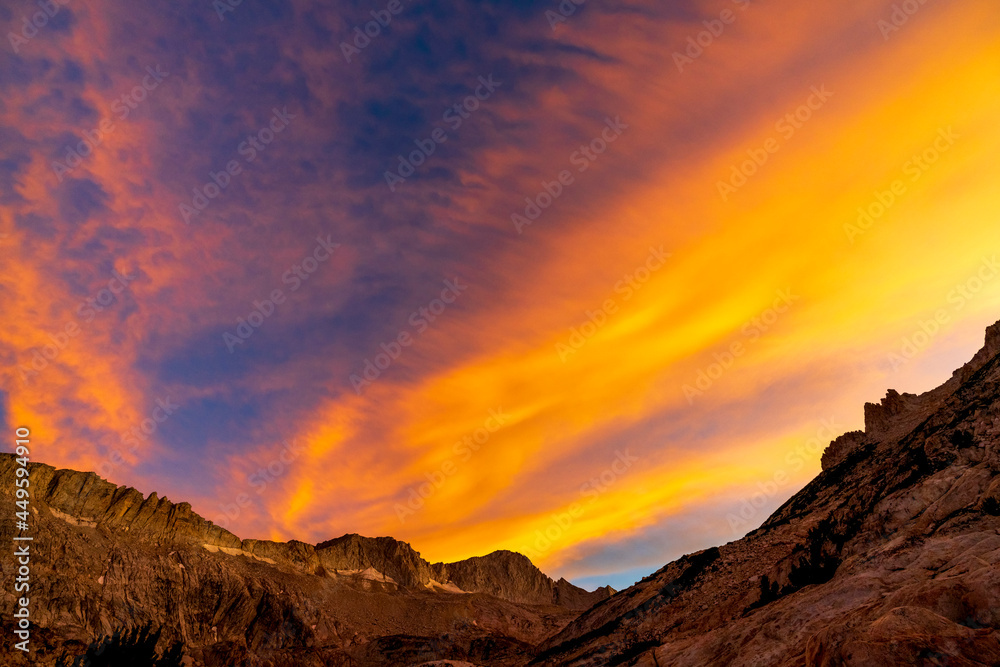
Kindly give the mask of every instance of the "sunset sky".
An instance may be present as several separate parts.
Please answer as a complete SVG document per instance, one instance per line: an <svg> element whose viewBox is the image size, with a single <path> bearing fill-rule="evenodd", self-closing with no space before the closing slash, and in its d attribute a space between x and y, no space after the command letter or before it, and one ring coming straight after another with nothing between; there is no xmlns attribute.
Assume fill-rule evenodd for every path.
<svg viewBox="0 0 1000 667"><path fill-rule="evenodd" d="M744 0L680 1L278 1L140 3L99 0L48 5L19 0L0 5L0 396L0 428L30 427L35 461L83 470L182 502L242 537L317 542L347 533L403 539L433 563L509 549L524 552L548 574L584 585L623 587L685 553L740 538L813 477L829 439L863 426L863 406L891 389L919 393L940 384L981 346L984 328L1000 318L1000 8L994 0L822 3Z"/></svg>

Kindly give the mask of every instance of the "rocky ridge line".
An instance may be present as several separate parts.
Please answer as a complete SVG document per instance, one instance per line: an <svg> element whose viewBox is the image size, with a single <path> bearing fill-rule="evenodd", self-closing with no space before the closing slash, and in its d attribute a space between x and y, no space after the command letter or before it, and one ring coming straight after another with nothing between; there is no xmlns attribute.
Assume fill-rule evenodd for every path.
<svg viewBox="0 0 1000 667"><path fill-rule="evenodd" d="M129 534L137 540L194 544L233 555L240 554L271 564L288 566L300 572L322 576L340 571L362 572L371 568L405 588L432 587L434 582L453 585L465 592L482 592L508 601L529 604L555 604L569 609L582 610L614 593L609 587L588 593L564 580L555 581L543 573L523 555L502 551L454 563L429 563L407 543L388 537L371 538L350 534L314 545L299 541L279 542L241 538L196 514L188 502L174 503L154 492L147 497L131 487L120 487L101 478L94 473L60 469L41 463L30 463L32 486L36 497L49 506L54 515L79 525L94 526ZM12 489L16 465L13 454L0 454L0 484Z"/></svg>

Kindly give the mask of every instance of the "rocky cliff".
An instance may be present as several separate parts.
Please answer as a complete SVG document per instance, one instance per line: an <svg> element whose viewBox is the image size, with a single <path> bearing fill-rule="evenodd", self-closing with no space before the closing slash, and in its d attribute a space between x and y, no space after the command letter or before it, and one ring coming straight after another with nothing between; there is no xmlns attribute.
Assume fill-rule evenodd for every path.
<svg viewBox="0 0 1000 667"><path fill-rule="evenodd" d="M1000 666L1000 332L1000 323L989 327L983 349L939 388L918 396L891 391L880 403L865 405L865 430L842 435L823 453L823 472L757 529L740 540L681 558L591 609L540 645L531 664L554 666L636 665L651 667L703 665L801 667L896 665Z"/></svg>
<svg viewBox="0 0 1000 667"><path fill-rule="evenodd" d="M878 403L866 403L864 407L865 430L847 433L833 441L823 454L822 465L824 469L833 467L862 445L896 439L910 432L937 410L966 382L985 365L1000 353L1000 322L987 328L984 347L970 361L954 372L951 378L939 387L920 395L904 393L889 389L886 396Z"/></svg>

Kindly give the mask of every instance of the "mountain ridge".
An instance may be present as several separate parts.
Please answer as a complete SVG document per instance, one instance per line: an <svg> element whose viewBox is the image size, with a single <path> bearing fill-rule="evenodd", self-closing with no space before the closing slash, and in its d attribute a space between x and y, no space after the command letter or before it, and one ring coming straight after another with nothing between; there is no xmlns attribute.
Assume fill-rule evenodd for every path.
<svg viewBox="0 0 1000 667"><path fill-rule="evenodd" d="M573 609L582 609L614 592L610 587L602 587L593 592L585 591L563 580L555 581L543 573L526 557L511 559L504 555L515 553L500 551L451 563L429 563L408 543L389 537L367 537L351 533L313 545L297 540L278 542L267 540L243 539L197 514L187 502L174 503L152 491L147 497L132 487L118 486L94 473L57 468L40 462L33 462L29 464L34 496L59 513L57 517L82 525L126 532L138 530L140 539L200 544L207 549L239 554L270 564L285 564L309 574L373 569L403 587L446 585L451 583L464 592L483 592L508 601L530 604L553 604ZM9 482L12 489L16 464L13 454L0 453L0 483Z"/></svg>

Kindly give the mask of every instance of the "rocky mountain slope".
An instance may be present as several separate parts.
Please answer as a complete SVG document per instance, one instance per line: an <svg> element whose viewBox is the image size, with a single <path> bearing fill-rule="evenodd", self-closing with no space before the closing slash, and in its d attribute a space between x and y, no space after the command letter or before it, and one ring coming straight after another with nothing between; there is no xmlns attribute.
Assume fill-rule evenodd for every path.
<svg viewBox="0 0 1000 667"><path fill-rule="evenodd" d="M700 665L806 667L895 665L1000 666L1000 357L1000 323L988 328L985 347L941 387L919 396L891 391L881 403L865 405L865 430L838 437L823 454L823 472L757 529L741 540L686 556L591 609L539 646L531 665L561 666L632 665L655 667Z"/></svg>
<svg viewBox="0 0 1000 667"><path fill-rule="evenodd" d="M182 639L199 665L398 665L442 658L469 659L500 665L518 663L531 646L565 625L582 610L614 593L608 588L591 593L544 575L524 556L504 551L455 563L428 564L410 545L387 537L368 538L350 534L318 545L242 540L195 514L190 505L116 486L92 474L32 463L30 469L32 496L31 596L33 600L33 660L14 654L11 664L52 665L61 647L78 653L91 639L123 626L151 624L164 628L163 643ZM0 512L14 516L15 461L13 455L0 453ZM13 587L5 587L0 596L5 609L14 609ZM0 528L0 540L11 545L13 525L5 520ZM12 558L0 559L4 580L12 581ZM11 637L9 617L4 618L4 632Z"/></svg>

